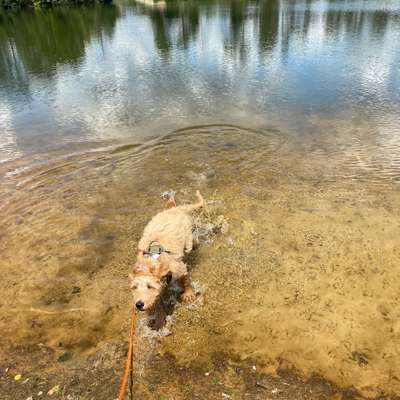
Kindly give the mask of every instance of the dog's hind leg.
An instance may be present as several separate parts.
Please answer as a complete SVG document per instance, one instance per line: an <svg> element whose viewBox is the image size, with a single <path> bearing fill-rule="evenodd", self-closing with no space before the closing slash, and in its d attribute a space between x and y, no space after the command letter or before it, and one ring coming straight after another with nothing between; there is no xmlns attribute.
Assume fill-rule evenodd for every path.
<svg viewBox="0 0 400 400"><path fill-rule="evenodd" d="M161 197L167 201L166 206L167 204L167 209L172 208L177 206L175 199L175 191L171 190L163 193Z"/></svg>
<svg viewBox="0 0 400 400"><path fill-rule="evenodd" d="M168 198L167 204L167 208L172 208L177 206L175 199L176 198L170 198L169 200Z"/></svg>

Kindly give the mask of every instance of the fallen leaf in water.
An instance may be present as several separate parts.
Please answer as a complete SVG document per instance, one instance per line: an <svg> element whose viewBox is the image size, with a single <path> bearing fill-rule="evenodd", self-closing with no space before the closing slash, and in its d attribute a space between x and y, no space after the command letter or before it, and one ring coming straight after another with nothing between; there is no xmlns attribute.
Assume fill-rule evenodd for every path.
<svg viewBox="0 0 400 400"><path fill-rule="evenodd" d="M54 386L53 388L49 390L47 394L50 396L54 394L58 393L59 389L59 385Z"/></svg>

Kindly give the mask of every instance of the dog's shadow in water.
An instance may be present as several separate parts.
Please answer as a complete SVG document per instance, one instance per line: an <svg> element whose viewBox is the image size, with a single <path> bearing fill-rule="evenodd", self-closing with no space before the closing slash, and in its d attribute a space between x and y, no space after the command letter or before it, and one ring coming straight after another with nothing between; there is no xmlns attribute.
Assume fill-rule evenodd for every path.
<svg viewBox="0 0 400 400"><path fill-rule="evenodd" d="M181 303L180 298L183 292L183 288L179 280L168 284L164 287L156 304L150 312L148 318L148 326L154 330L160 330L166 325L167 317L172 315L177 304ZM199 257L197 252L195 250L185 257L185 262L190 272L193 266L198 264Z"/></svg>

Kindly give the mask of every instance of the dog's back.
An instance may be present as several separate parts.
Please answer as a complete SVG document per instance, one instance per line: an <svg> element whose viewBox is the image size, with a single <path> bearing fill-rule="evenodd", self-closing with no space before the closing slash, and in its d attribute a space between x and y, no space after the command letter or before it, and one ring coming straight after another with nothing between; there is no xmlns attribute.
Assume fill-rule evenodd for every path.
<svg viewBox="0 0 400 400"><path fill-rule="evenodd" d="M193 204L177 206L161 212L154 216L144 230L143 236L140 241L138 246L139 250L146 251L149 246L153 243L157 243L177 258L182 258L186 248L186 252L190 251L193 243L192 230L193 223L192 212L200 208L204 207L204 200L199 192L196 192L198 202Z"/></svg>

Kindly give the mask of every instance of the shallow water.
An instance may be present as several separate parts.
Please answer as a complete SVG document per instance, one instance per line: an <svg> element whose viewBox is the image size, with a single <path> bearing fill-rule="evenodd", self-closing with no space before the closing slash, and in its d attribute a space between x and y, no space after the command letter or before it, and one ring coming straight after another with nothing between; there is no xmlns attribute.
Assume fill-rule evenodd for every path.
<svg viewBox="0 0 400 400"><path fill-rule="evenodd" d="M400 394L398 290L400 170L400 7L395 1L346 1L190 2L180 3L117 3L113 6L68 10L27 11L2 15L0 22L0 159L0 192L2 297L0 301L1 361L17 358L25 368L51 370L75 366L112 345L123 342L130 303L127 277L144 224L164 206L159 194L173 188L180 202L190 201L198 187L209 202L209 213L200 217L211 222L223 214L230 227L201 245L190 261L193 277L202 294L192 307L177 307L168 328L173 335L159 338L138 361L140 373L150 384L136 389L144 398L167 393L175 398L187 398L187 393L176 393L173 384L154 389L154 376L167 376L162 364L172 356L175 368L211 369L217 358L254 363L260 371L272 372L279 368L294 368L306 377L316 373L344 388L353 386L365 395ZM47 366L18 348L38 343L51 349ZM165 358L160 364L151 359L151 353ZM75 34L61 41L70 26Z"/></svg>

